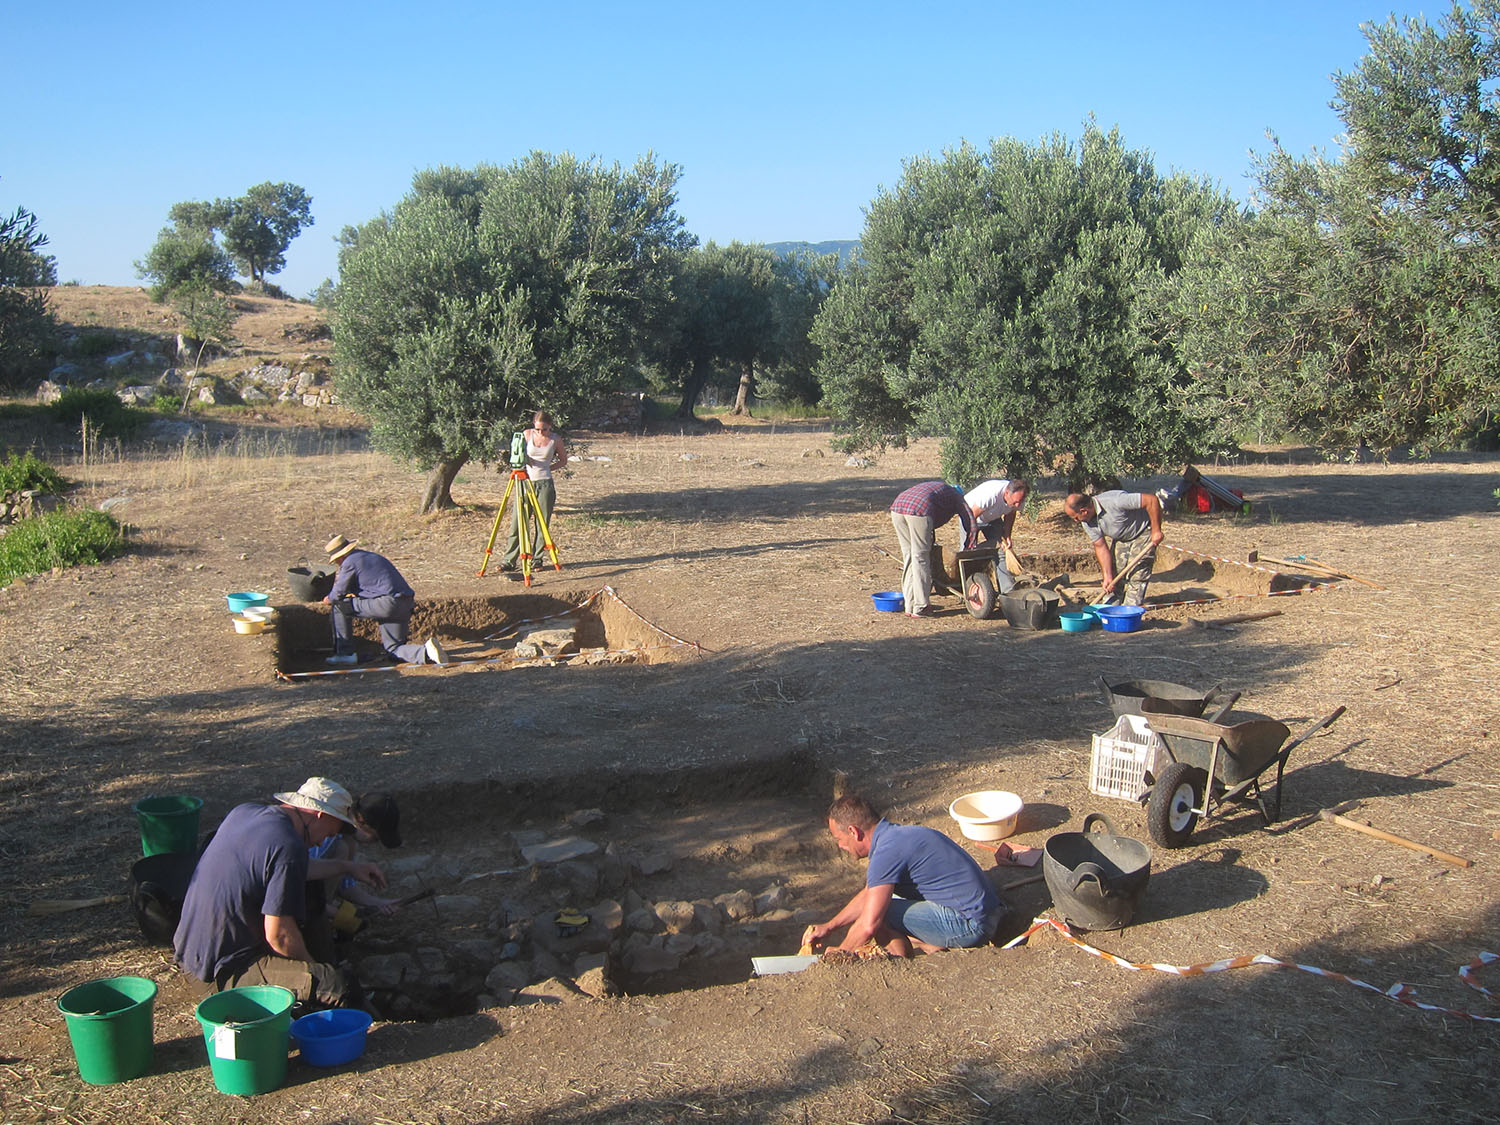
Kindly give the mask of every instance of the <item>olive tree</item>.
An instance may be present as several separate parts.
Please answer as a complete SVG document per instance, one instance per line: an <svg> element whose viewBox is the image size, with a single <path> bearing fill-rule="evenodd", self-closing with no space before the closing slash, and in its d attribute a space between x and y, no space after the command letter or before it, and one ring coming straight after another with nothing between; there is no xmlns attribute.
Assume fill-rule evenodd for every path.
<svg viewBox="0 0 1500 1125"><path fill-rule="evenodd" d="M1184 458L1195 445L1195 433L1181 408L1186 377L1170 342L1149 330L1150 295L1177 269L1196 230L1234 215L1229 198L1203 181L1157 174L1149 158L1089 123L1076 145L1058 135L1036 145L1000 138L984 151L965 145L944 155L907 161L901 182L869 205L859 262L844 275L819 314L812 337L821 354L817 371L828 403L840 417L845 449L877 448L922 434L943 435L943 469L951 480L973 480L1002 471L1035 476L1065 470L1076 485Z"/></svg>
<svg viewBox="0 0 1500 1125"><path fill-rule="evenodd" d="M489 462L533 409L548 409L563 423L633 369L645 326L659 321L670 296L671 269L690 241L674 208L678 168L646 156L630 168L538 152L504 167L439 168L415 176L412 189L389 213L346 233L333 321L337 381L344 402L370 416L376 445L428 472L421 511L453 506L450 488L456 473L469 461Z"/></svg>
<svg viewBox="0 0 1500 1125"><path fill-rule="evenodd" d="M1348 451L1365 444L1383 453L1402 445L1421 452L1493 433L1500 408L1500 100L1500 0L1477 0L1469 9L1456 5L1437 28L1416 17L1364 27L1371 50L1354 71L1336 76L1336 107L1347 129L1341 156L1296 158L1277 146L1258 160L1259 184L1250 221L1206 236L1176 283L1171 327L1194 374L1196 407L1204 419L1232 437L1236 420L1251 416L1273 433Z"/></svg>

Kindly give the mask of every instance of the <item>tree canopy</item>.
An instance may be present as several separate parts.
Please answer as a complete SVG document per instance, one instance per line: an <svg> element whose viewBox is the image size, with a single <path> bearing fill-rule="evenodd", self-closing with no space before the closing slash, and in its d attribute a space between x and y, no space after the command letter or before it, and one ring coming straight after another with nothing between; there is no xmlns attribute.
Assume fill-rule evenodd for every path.
<svg viewBox="0 0 1500 1125"><path fill-rule="evenodd" d="M450 506L452 477L470 459L488 463L533 410L546 409L563 423L634 368L646 326L663 320L674 264L691 243L674 208L678 169L646 155L631 168L536 152L505 167L439 168L417 174L410 192L391 212L341 235L341 276L335 300L334 333L340 395L372 418L372 437L380 447L430 472L422 510Z"/></svg>
<svg viewBox="0 0 1500 1125"><path fill-rule="evenodd" d="M285 266L285 251L302 229L314 224L310 213L311 198L301 186L288 183L273 183L268 181L250 188L243 197L217 201L215 207L225 250L231 255L241 272L255 281L264 282L266 275L279 273Z"/></svg>
<svg viewBox="0 0 1500 1125"><path fill-rule="evenodd" d="M898 185L871 203L861 244L862 263L854 265L828 299L812 331L825 399L843 420L845 448L875 448L923 434L944 435L943 466L948 478L965 482L1002 472L1031 475L1065 469L1079 483L1181 459L1195 444L1181 405L1184 374L1170 343L1148 330L1146 311L1151 295L1178 267L1199 228L1233 219L1229 197L1198 180L1156 174L1149 157L1089 123L1077 145L1057 135L1036 146L1001 138L983 152L965 144L941 157L909 160Z"/></svg>
<svg viewBox="0 0 1500 1125"><path fill-rule="evenodd" d="M290 243L304 227L314 225L310 215L311 197L298 185L266 182L251 188L243 197L211 201L182 201L169 210L169 225L160 232L156 242L137 268L139 274L153 282L152 297L159 302L183 284L224 293L233 287L236 270L256 282L264 282L267 275L281 272Z"/></svg>
<svg viewBox="0 0 1500 1125"><path fill-rule="evenodd" d="M48 308L47 296L42 287L56 282L55 260L40 252L49 240L40 230L37 217L24 207L19 207L8 216L0 216L0 387L15 387L45 372L56 327Z"/></svg>
<svg viewBox="0 0 1500 1125"><path fill-rule="evenodd" d="M1336 108L1347 129L1341 159L1295 158L1277 146L1258 161L1259 184L1249 222L1214 232L1195 248L1171 306L1185 359L1195 375L1194 398L1198 414L1222 434L1234 417L1256 416L1275 434L1351 450L1363 444L1382 452L1407 444L1419 452L1463 442L1493 429L1500 410L1500 100L1500 0L1477 0L1469 9L1456 5L1437 28L1415 18L1364 27L1371 50L1352 73L1336 75Z"/></svg>

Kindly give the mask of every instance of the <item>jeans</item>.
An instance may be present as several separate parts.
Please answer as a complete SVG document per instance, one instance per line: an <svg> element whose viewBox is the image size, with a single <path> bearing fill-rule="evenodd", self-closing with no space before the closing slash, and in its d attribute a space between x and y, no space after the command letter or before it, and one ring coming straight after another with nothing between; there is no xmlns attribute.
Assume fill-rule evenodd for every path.
<svg viewBox="0 0 1500 1125"><path fill-rule="evenodd" d="M893 928L927 944L947 948L969 948L981 945L991 940L1007 909L1003 904L977 921L952 908L923 900L913 900L893 896L884 920Z"/></svg>

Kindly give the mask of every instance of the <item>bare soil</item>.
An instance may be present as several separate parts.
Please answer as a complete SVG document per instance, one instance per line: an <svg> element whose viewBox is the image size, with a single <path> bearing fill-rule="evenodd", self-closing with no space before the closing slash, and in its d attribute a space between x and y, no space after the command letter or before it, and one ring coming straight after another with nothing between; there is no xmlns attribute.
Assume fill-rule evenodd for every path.
<svg viewBox="0 0 1500 1125"><path fill-rule="evenodd" d="M1369 580L1289 596L1257 597L1190 566L1152 593L1242 594L1226 601L1153 610L1139 634L1031 632L972 618L949 596L930 621L873 611L869 594L900 586L887 504L907 484L938 475L936 442L848 468L822 428L743 424L716 435L572 436L576 461L558 487L562 571L540 569L530 590L496 572L476 577L505 478L472 466L454 486L461 510L416 518L421 478L350 439L312 443L262 423L262 443L75 464L66 433L0 432L61 461L88 503L117 498L135 546L107 565L45 576L0 591L6 737L0 753L0 875L9 904L0 985L0 1119L110 1121L584 1122L734 1120L806 1122L1492 1120L1496 1026L1418 1010L1342 982L1263 966L1193 977L1126 971L1043 932L1027 944L750 979L748 964L643 981L625 998L501 1007L443 1021L378 1023L359 1062L327 1072L292 1061L285 1088L250 1100L215 1093L188 995L121 905L30 918L29 902L119 893L140 846L130 804L147 792L201 795L206 830L232 807L319 775L400 794L408 851L453 856L455 876L502 867L512 832L564 832L569 812L600 807L599 841L670 853L672 870L635 888L648 900L787 884L799 909L827 916L860 886L860 870L827 842L821 816L837 769L902 820L957 833L947 803L973 789L1011 789L1029 802L1015 842L1035 845L1103 810L1123 833L1146 838L1144 809L1088 792L1090 735L1112 725L1095 680L1151 679L1243 689L1241 707L1304 727L1341 704L1348 714L1292 754L1281 822L1268 832L1248 807L1209 820L1182 850L1154 849L1152 878L1134 925L1090 940L1129 961L1187 965L1261 953L1358 977L1382 989L1405 981L1423 1002L1500 1018L1500 1006L1461 983L1454 970L1500 944L1500 785L1494 777L1499 461L1459 457L1399 466L1289 463L1283 458L1204 468L1256 501L1254 515L1175 518L1167 542L1227 562L1306 555ZM578 604L606 584L649 622L702 651L671 663L511 668L488 661L278 683L276 637L234 634L222 595L261 588L294 613L284 575L337 531L393 558L431 608L434 630L463 646L465 605L528 616L510 597ZM160 981L153 1072L123 1086L80 1084L54 999L71 984L124 972ZM1085 548L1051 489L1016 531L1016 547L1042 569ZM1360 820L1474 861L1467 869L1317 820L1317 810L1354 798ZM1050 907L1045 884L1014 888L1007 937ZM1219 629L1190 621L1272 608L1281 616ZM761 948L795 953L796 926L768 927ZM388 934L445 921L414 906ZM1031 872L995 867L1002 886Z"/></svg>

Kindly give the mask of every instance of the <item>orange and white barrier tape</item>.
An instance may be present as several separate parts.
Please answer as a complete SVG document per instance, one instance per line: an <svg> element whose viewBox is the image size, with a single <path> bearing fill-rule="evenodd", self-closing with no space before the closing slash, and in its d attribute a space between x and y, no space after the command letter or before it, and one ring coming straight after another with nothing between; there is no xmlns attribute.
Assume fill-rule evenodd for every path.
<svg viewBox="0 0 1500 1125"><path fill-rule="evenodd" d="M1485 1016L1417 1001L1412 996L1413 986L1397 983L1386 990L1348 975L1304 964L1278 959L1265 954L1243 955L1211 962L1184 966L1156 963L1134 963L1091 945L1077 938L1064 923L1046 916L1036 918L1026 931L1003 947L1007 949L1019 946L1040 930L1054 929L1067 941L1083 951L1129 971L1155 971L1178 977L1191 977L1257 965L1293 969L1313 975L1346 983L1410 1007L1478 1022L1500 1024L1500 1016ZM1495 995L1474 980L1472 975L1485 966L1500 961L1500 954L1482 951L1476 959L1458 970L1459 979L1489 998L1496 999Z"/></svg>

